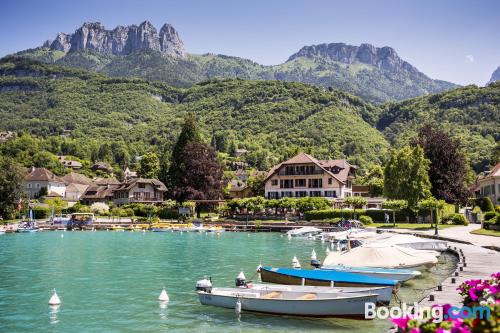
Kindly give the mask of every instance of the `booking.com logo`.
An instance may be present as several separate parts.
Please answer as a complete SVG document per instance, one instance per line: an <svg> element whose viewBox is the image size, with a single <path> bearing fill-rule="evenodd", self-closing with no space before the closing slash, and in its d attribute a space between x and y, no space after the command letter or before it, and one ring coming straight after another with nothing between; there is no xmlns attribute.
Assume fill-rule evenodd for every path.
<svg viewBox="0 0 500 333"><path fill-rule="evenodd" d="M432 318L437 323L441 322L448 319L456 319L460 318L465 319L473 319L477 318L482 319L490 319L490 308L485 306L463 307L448 307L446 313L442 306L435 306L431 307L427 306L419 306L417 302L412 305L408 305L402 302L401 306L387 307L383 306L377 307L375 303L367 302L365 305L365 319L372 319L376 318L381 319L409 318L416 319Z"/></svg>

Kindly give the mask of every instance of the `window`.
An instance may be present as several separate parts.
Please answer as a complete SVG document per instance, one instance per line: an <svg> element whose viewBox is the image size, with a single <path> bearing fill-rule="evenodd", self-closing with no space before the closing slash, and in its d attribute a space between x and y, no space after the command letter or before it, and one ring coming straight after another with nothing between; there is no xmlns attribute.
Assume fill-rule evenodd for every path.
<svg viewBox="0 0 500 333"><path fill-rule="evenodd" d="M138 186L140 188L145 188L145 185L147 184L143 183L139 183Z"/></svg>
<svg viewBox="0 0 500 333"><path fill-rule="evenodd" d="M32 184L30 183L29 182L27 187L29 188L32 188Z"/></svg>
<svg viewBox="0 0 500 333"><path fill-rule="evenodd" d="M291 188L295 187L293 185L293 179L283 179L285 180L280 180L280 188Z"/></svg>
<svg viewBox="0 0 500 333"><path fill-rule="evenodd" d="M295 179L295 187L305 187L306 185L306 180L304 179Z"/></svg>
<svg viewBox="0 0 500 333"><path fill-rule="evenodd" d="M271 179L271 185L273 186L277 186L278 184L278 180L277 179L273 179L272 181Z"/></svg>
<svg viewBox="0 0 500 333"><path fill-rule="evenodd" d="M321 188L322 186L322 179L309 179L308 187L311 188Z"/></svg>
<svg viewBox="0 0 500 333"><path fill-rule="evenodd" d="M40 184L37 183L36 186L38 189L40 186Z"/></svg>
<svg viewBox="0 0 500 333"><path fill-rule="evenodd" d="M321 191L311 191L309 192L311 197L321 197Z"/></svg>
<svg viewBox="0 0 500 333"><path fill-rule="evenodd" d="M140 194L142 193L138 192L134 192L133 194L134 198L134 200L139 200L140 198Z"/></svg>
<svg viewBox="0 0 500 333"><path fill-rule="evenodd" d="M296 191L295 193L295 197L306 197L307 195L307 191Z"/></svg>
<svg viewBox="0 0 500 333"><path fill-rule="evenodd" d="M268 199L278 199L279 197L279 193L277 192L268 192Z"/></svg>
<svg viewBox="0 0 500 333"><path fill-rule="evenodd" d="M287 192L282 192L281 195L283 197L293 197L293 192L285 191Z"/></svg>
<svg viewBox="0 0 500 333"><path fill-rule="evenodd" d="M328 184L331 185L332 185L332 180L333 182L332 178L329 178L328 180Z"/></svg>
<svg viewBox="0 0 500 333"><path fill-rule="evenodd" d="M337 196L335 189L334 191L325 191L325 197L329 197L336 198Z"/></svg>

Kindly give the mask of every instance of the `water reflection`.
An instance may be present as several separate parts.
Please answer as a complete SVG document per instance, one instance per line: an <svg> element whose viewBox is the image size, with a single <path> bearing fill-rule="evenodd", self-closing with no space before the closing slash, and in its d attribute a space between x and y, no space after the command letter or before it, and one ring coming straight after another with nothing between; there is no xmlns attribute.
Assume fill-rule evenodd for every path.
<svg viewBox="0 0 500 333"><path fill-rule="evenodd" d="M49 316L50 320L50 324L55 324L59 323L58 314L60 310L60 305L52 305L48 307L50 308Z"/></svg>
<svg viewBox="0 0 500 333"><path fill-rule="evenodd" d="M161 320L165 320L167 319L168 309L168 301L160 301L158 302L159 306L159 315Z"/></svg>

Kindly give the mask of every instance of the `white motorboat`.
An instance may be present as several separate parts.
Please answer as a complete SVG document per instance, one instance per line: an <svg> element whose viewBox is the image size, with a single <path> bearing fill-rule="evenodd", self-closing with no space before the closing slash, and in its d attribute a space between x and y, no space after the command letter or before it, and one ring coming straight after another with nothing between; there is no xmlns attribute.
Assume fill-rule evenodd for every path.
<svg viewBox="0 0 500 333"><path fill-rule="evenodd" d="M447 250L447 241L424 238L411 235L401 234L383 234L378 237L372 240L372 243L378 243L388 245L397 245L403 247L410 248L416 250L443 251Z"/></svg>
<svg viewBox="0 0 500 333"><path fill-rule="evenodd" d="M245 286L246 289L256 290L279 291L292 291L314 293L362 293L372 293L377 294L377 304L388 304L391 300L393 293L393 286L371 287L335 287L313 286L290 285L270 284L258 284L250 283Z"/></svg>
<svg viewBox="0 0 500 333"><path fill-rule="evenodd" d="M420 271L416 270L388 268L366 267L358 267L339 265L334 265L332 266L322 266L321 269L327 270L331 270L356 274L379 278L396 280L401 281L406 281L422 274Z"/></svg>
<svg viewBox="0 0 500 333"><path fill-rule="evenodd" d="M374 293L328 293L301 291L291 291L285 290L281 291L259 290L236 288L225 288L199 287L197 283L197 291L199 298L201 304L233 309L237 311L250 311L274 314L304 316L345 317L349 317L364 318L365 310L365 303L376 303L378 295Z"/></svg>
<svg viewBox="0 0 500 333"><path fill-rule="evenodd" d="M425 251L421 251L400 247L396 245L374 244L365 244L350 250L341 252L337 251L331 252L324 261L323 266L335 266L339 265L359 267L386 268L414 268L423 266L428 267L435 265L438 261L436 256L436 252L432 253Z"/></svg>
<svg viewBox="0 0 500 333"><path fill-rule="evenodd" d="M312 227L303 227L295 229L289 230L286 234L293 237L304 237L313 236L321 233L322 231L323 230L318 228L310 226Z"/></svg>

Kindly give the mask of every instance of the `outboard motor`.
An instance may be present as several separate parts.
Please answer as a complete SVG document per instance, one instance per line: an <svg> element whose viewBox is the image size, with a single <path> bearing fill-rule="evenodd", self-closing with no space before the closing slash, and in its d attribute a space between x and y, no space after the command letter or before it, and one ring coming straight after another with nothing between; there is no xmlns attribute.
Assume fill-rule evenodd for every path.
<svg viewBox="0 0 500 333"><path fill-rule="evenodd" d="M209 280L205 278L206 279L204 279L197 281L196 286L196 291L202 291L207 293L211 293L212 289L212 284L211 280Z"/></svg>
<svg viewBox="0 0 500 333"><path fill-rule="evenodd" d="M236 287L246 287L246 278L243 272L240 272L237 277L236 276L235 283Z"/></svg>
<svg viewBox="0 0 500 333"><path fill-rule="evenodd" d="M321 261L317 259L312 259L310 263L310 265L316 268L320 268L321 266Z"/></svg>

